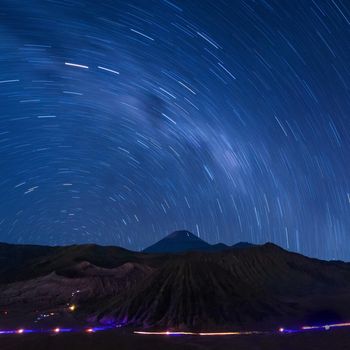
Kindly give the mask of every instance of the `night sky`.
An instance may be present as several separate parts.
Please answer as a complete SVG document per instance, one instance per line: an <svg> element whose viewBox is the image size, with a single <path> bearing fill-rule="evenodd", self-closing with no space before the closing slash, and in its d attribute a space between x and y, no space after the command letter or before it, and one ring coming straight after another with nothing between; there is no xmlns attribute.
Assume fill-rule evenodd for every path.
<svg viewBox="0 0 350 350"><path fill-rule="evenodd" d="M1 0L0 10L0 240L5 242L45 244L95 243L117 245L138 251L176 229L187 229L211 243L221 242L232 244L241 241L260 243L271 241L291 250L317 257L331 259L350 259L350 2L340 0L320 1L297 0L213 1L195 0L91 1L87 0L27 1Z"/></svg>

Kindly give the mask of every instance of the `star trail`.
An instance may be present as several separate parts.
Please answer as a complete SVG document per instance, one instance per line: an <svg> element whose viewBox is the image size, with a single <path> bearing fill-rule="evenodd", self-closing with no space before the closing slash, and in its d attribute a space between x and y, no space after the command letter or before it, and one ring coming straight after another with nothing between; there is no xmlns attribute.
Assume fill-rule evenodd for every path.
<svg viewBox="0 0 350 350"><path fill-rule="evenodd" d="M0 7L0 195L0 240L5 242L45 244L97 243L123 246L129 249L139 250L177 229L187 229L211 243L221 242L232 244L241 241L256 243L273 242L285 248L315 257L331 259L350 259L350 140L349 136L350 88L350 5L347 1L277 0L235 1L179 0L107 1L73 0L32 1L2 0Z"/></svg>

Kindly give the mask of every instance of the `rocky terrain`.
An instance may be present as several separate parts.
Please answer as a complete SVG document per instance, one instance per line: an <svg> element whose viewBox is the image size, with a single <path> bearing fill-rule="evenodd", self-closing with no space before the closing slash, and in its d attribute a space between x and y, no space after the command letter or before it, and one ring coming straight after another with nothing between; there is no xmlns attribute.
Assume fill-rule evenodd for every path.
<svg viewBox="0 0 350 350"><path fill-rule="evenodd" d="M186 231L180 231L169 236L158 245L158 253L133 252L117 247L105 247L93 245L79 245L63 247L47 247L0 244L0 328L9 325L39 327L60 323L71 324L107 324L112 323L123 324L130 328L187 330L274 329L282 325L289 326L346 321L350 320L350 264L333 261L329 262L305 257L285 250L273 244L256 245L242 244L222 249L208 249L208 244ZM169 253L170 246L176 247L177 252Z"/></svg>

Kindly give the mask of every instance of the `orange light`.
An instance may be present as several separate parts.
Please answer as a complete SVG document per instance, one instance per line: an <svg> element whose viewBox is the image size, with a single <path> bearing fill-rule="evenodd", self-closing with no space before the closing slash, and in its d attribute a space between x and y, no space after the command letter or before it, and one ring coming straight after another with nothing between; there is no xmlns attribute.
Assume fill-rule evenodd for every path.
<svg viewBox="0 0 350 350"><path fill-rule="evenodd" d="M135 334L148 335L198 335L198 333L192 332L183 332L161 331L157 332L147 331L134 331Z"/></svg>
<svg viewBox="0 0 350 350"><path fill-rule="evenodd" d="M200 333L194 332L184 332L178 331L180 332L164 331L154 331L156 332L148 331L134 331L135 334L148 335L187 335L208 336L219 336L240 335L245 335L258 334L262 332L254 331L249 331L237 332L239 331L233 332L198 332Z"/></svg>
<svg viewBox="0 0 350 350"><path fill-rule="evenodd" d="M202 332L198 334L201 336L220 336L237 335L250 334L250 332Z"/></svg>
<svg viewBox="0 0 350 350"><path fill-rule="evenodd" d="M56 328L53 330L55 333L59 333L60 332L60 328Z"/></svg>

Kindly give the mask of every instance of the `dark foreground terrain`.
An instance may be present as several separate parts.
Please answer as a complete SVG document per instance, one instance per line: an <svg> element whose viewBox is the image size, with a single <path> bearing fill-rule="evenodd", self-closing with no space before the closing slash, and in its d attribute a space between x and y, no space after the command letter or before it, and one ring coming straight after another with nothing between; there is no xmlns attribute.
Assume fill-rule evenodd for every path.
<svg viewBox="0 0 350 350"><path fill-rule="evenodd" d="M118 247L105 247L94 245L79 245L63 247L49 247L0 244L0 329L24 328L29 329L94 325L101 324L117 324L136 329L206 331L231 330L273 330L282 327L297 328L304 325L350 322L350 264L336 261L329 262L305 257L285 250L271 243L258 246L243 244L230 247L211 246L187 231L178 231L161 240L161 248L169 252L169 247L184 248L185 252L163 253L157 247L157 253L132 252Z"/></svg>
<svg viewBox="0 0 350 350"><path fill-rule="evenodd" d="M47 247L0 244L0 330L15 330L21 328L28 330L52 330L47 334L20 334L0 336L0 350L11 349L40 350L119 349L269 349L309 349L350 349L350 327L320 332L288 334L212 337L200 336L155 336L132 334L132 330L182 331L201 332L254 330L274 332L280 328L299 329L304 326L346 323L350 321L350 264L338 261L324 261L310 258L287 251L273 244L253 245L242 243L234 246L210 245L186 231L179 231L172 234L143 252L133 252L117 247L105 247L94 245L77 245L62 247ZM55 327L82 329L104 326L113 327L121 326L118 330L93 333L51 334Z"/></svg>
<svg viewBox="0 0 350 350"><path fill-rule="evenodd" d="M338 330L282 335L230 336L220 337L180 336L147 336L128 334L123 334L113 331L90 334L35 335L5 336L0 336L0 350L106 350L110 349L123 350L214 350L331 350L346 350L350 349L350 331L347 329L338 329Z"/></svg>

